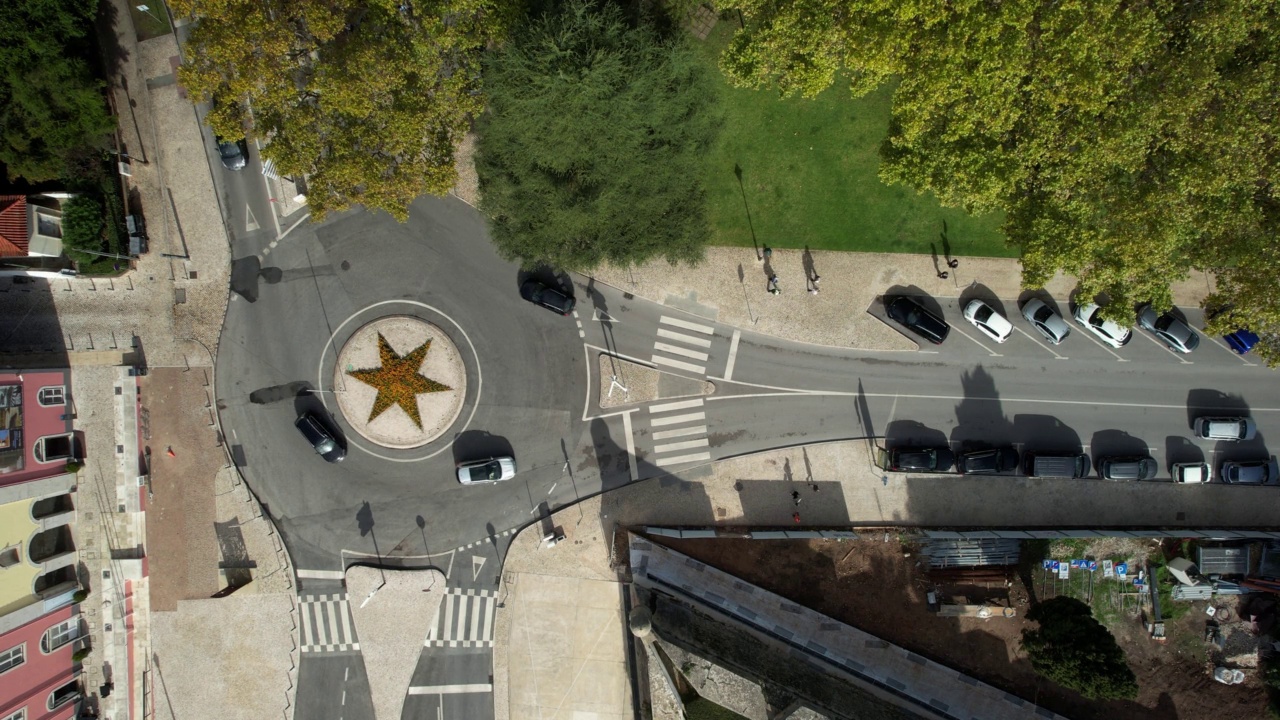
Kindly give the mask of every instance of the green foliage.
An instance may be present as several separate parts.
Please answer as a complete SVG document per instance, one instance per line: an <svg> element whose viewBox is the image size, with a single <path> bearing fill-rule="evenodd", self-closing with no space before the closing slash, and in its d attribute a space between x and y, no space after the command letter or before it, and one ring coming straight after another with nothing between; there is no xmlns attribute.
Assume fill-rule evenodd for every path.
<svg viewBox="0 0 1280 720"><path fill-rule="evenodd" d="M1160 309L1171 305L1170 284L1194 269L1220 269L1219 297L1236 303L1232 322L1265 336L1259 354L1273 364L1280 360L1280 296L1274 290L1280 259L1274 240L1280 225L1277 173L1280 150L1275 142L1280 96L1280 7L1269 0L1191 3L1065 2L884 2L880 0L740 0L747 22L722 60L722 69L737 83L812 97L835 81L839 68L850 70L853 94L863 95L894 76L894 121L882 150L882 179L936 194L943 203L976 212L1005 211L1005 235L1022 249L1025 286L1040 287L1059 270L1079 276L1081 297L1109 294L1111 316L1128 324L1134 304L1150 300Z"/></svg>
<svg viewBox="0 0 1280 720"><path fill-rule="evenodd" d="M518 7L517 0L443 0L429 4L376 0L177 0L171 3L175 15L199 18L185 47L187 61L179 71L179 80L197 99L215 104L207 121L223 138L236 139L248 132L269 141L263 152L285 176L308 176L309 206L316 217L357 204L386 211L404 221L413 198L426 193L445 194L455 182L454 150L483 104L480 88L480 57L487 44L500 42Z"/></svg>
<svg viewBox="0 0 1280 720"><path fill-rule="evenodd" d="M0 162L6 164L9 178L21 177L32 183L63 177L74 157L105 148L115 121L107 112L102 92L105 85L94 77L84 49L94 47L91 37L97 3L93 0L14 0L0 15Z"/></svg>
<svg viewBox="0 0 1280 720"><path fill-rule="evenodd" d="M68 473L75 473L82 469L83 464L77 461L68 461L65 467L65 471Z"/></svg>
<svg viewBox="0 0 1280 720"><path fill-rule="evenodd" d="M1074 598L1060 596L1033 606L1026 617L1040 624L1037 630L1023 630L1022 644L1036 672L1064 687L1074 690L1091 699L1131 699L1137 696L1137 683L1133 673L1126 663L1124 654L1109 631L1093 618L1089 606Z"/></svg>
<svg viewBox="0 0 1280 720"><path fill-rule="evenodd" d="M87 599L89 593L88 590L81 589L76 591L73 595L73 602L78 604L84 602L85 599Z"/></svg>
<svg viewBox="0 0 1280 720"><path fill-rule="evenodd" d="M701 163L715 136L718 125L710 74L694 55L683 36L665 40L646 23L630 24L615 5L572 0L559 11L536 20L510 44L497 51L486 66L485 81L491 104L478 129L477 167L482 193L482 208L489 216L494 241L502 255L531 264L543 262L584 271L604 261L627 265L661 257L673 263L698 261L708 237Z"/></svg>
<svg viewBox="0 0 1280 720"><path fill-rule="evenodd" d="M81 663L91 655L91 648L85 647L74 652L72 657L73 662Z"/></svg>
<svg viewBox="0 0 1280 720"><path fill-rule="evenodd" d="M89 250L100 253L103 246L104 217L102 204L96 196L81 194L67 200L61 205L62 215L63 246L66 253L77 260L92 261L95 257L75 250Z"/></svg>

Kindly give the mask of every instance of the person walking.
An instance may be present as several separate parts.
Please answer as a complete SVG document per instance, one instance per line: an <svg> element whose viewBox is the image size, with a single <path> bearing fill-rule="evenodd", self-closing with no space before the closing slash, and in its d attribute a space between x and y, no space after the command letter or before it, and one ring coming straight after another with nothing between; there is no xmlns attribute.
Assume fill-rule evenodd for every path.
<svg viewBox="0 0 1280 720"><path fill-rule="evenodd" d="M958 267L958 259L952 258L947 261L948 267L954 270Z"/></svg>
<svg viewBox="0 0 1280 720"><path fill-rule="evenodd" d="M801 503L801 497L799 491L792 491L792 497L794 505L797 506Z"/></svg>
<svg viewBox="0 0 1280 720"><path fill-rule="evenodd" d="M942 271L938 272L938 278L943 280L948 279L949 275L950 274L946 271Z"/></svg>

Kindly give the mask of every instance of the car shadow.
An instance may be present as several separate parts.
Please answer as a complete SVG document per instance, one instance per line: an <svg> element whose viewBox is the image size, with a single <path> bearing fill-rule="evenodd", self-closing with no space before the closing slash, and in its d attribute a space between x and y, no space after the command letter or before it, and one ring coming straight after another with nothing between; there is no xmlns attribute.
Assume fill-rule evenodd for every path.
<svg viewBox="0 0 1280 720"><path fill-rule="evenodd" d="M296 390L294 397L295 420L307 413L313 414L328 431L343 450L348 448L345 431L337 419L326 406L320 393L314 391L309 382L303 381L289 384Z"/></svg>
<svg viewBox="0 0 1280 720"><path fill-rule="evenodd" d="M1187 409L1187 429L1193 429L1195 418L1205 416L1233 416L1246 417L1250 416L1250 409L1248 404L1241 396L1231 395L1215 389L1198 388L1189 390L1186 403Z"/></svg>
<svg viewBox="0 0 1280 720"><path fill-rule="evenodd" d="M1127 456L1149 456L1149 447L1145 441L1122 430L1114 429L1096 431L1091 438L1090 453L1096 466L1100 458L1104 457Z"/></svg>
<svg viewBox="0 0 1280 720"><path fill-rule="evenodd" d="M885 291L880 298L881 310L887 315L886 301L899 296L908 296L914 298L927 310L940 318L945 318L942 305L927 292L916 286L907 286L895 285Z"/></svg>
<svg viewBox="0 0 1280 720"><path fill-rule="evenodd" d="M885 447L951 447L946 434L939 430L934 429L912 420L895 420L886 427L885 438Z"/></svg>
<svg viewBox="0 0 1280 720"><path fill-rule="evenodd" d="M1022 310L1030 299L1039 299L1047 306L1059 315L1065 318L1070 315L1074 308L1070 299L1067 304L1068 306L1065 310L1060 307L1056 299L1048 292L1042 288L1038 289L1025 290L1019 295L1017 303L1019 314L1021 314Z"/></svg>
<svg viewBox="0 0 1280 720"><path fill-rule="evenodd" d="M574 297L574 285L568 272L544 264L526 268L521 268L517 273L517 289L530 279L536 280L546 285L557 288L570 297Z"/></svg>
<svg viewBox="0 0 1280 720"><path fill-rule="evenodd" d="M1207 462L1204 451L1189 439L1183 436L1171 435L1166 437L1165 445L1166 449L1166 468L1178 463L1186 463Z"/></svg>
<svg viewBox="0 0 1280 720"><path fill-rule="evenodd" d="M996 293L986 286L974 280L961 294L959 300L959 307L962 311L973 299L980 299L1007 319L1009 316L1003 302Z"/></svg>
<svg viewBox="0 0 1280 720"><path fill-rule="evenodd" d="M1053 416L1034 414L1015 415L1013 422L1016 436L1021 444L1023 452L1066 452L1077 453L1081 452L1081 441L1077 432Z"/></svg>
<svg viewBox="0 0 1280 720"><path fill-rule="evenodd" d="M468 430L456 435L452 446L453 456L455 463L501 456L515 457L511 443L507 438L481 430Z"/></svg>

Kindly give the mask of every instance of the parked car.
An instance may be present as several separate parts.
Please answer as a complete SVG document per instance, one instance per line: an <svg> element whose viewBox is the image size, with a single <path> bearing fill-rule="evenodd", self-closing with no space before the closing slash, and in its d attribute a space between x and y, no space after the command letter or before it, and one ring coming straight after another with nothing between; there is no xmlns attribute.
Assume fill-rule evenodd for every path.
<svg viewBox="0 0 1280 720"><path fill-rule="evenodd" d="M346 456L346 450L325 421L318 415L308 411L296 419L295 426L311 445L313 449L327 461L333 463L343 461Z"/></svg>
<svg viewBox="0 0 1280 720"><path fill-rule="evenodd" d="M1262 485L1276 482L1280 475L1280 467L1278 467L1276 457L1266 460L1236 461L1224 462L1221 467L1220 476L1224 482L1234 484Z"/></svg>
<svg viewBox="0 0 1280 720"><path fill-rule="evenodd" d="M1230 334L1223 336L1224 340L1232 350L1241 355L1249 353L1254 346L1259 342L1259 336L1249 330L1241 328Z"/></svg>
<svg viewBox="0 0 1280 720"><path fill-rule="evenodd" d="M957 462L957 468L961 474L997 474L1017 470L1019 463L1019 455L1016 449L1008 447L972 451L961 454Z"/></svg>
<svg viewBox="0 0 1280 720"><path fill-rule="evenodd" d="M1101 307L1093 303L1077 306L1073 314L1078 323L1091 332L1108 345L1117 348L1123 347L1131 340L1132 334L1131 330L1113 321L1103 319L1101 315Z"/></svg>
<svg viewBox="0 0 1280 720"><path fill-rule="evenodd" d="M889 470L899 471L945 472L951 469L954 463L954 455L950 449L945 447L906 447L890 449L889 454Z"/></svg>
<svg viewBox="0 0 1280 720"><path fill-rule="evenodd" d="M534 279L528 279L520 286L520 294L525 300L542 306L560 314L566 316L570 315L576 306L576 300L556 289Z"/></svg>
<svg viewBox="0 0 1280 720"><path fill-rule="evenodd" d="M1200 417L1195 419L1193 426L1195 435L1200 438L1205 439L1225 441L1233 441L1252 440L1256 435L1256 423L1250 417Z"/></svg>
<svg viewBox="0 0 1280 720"><path fill-rule="evenodd" d="M967 320L991 339L998 343L1004 343L1010 336L1013 330L1011 323L1003 316L982 300L976 299L968 303L963 312L964 316Z"/></svg>
<svg viewBox="0 0 1280 720"><path fill-rule="evenodd" d="M890 318L903 325L916 334L935 344L941 344L946 338L949 333L950 327L943 319L935 315L928 310L915 299L909 296L885 297L886 312Z"/></svg>
<svg viewBox="0 0 1280 720"><path fill-rule="evenodd" d="M1189 485L1196 484L1205 484L1211 482L1211 471L1208 464L1201 462L1192 462L1188 463L1176 463L1171 466L1172 479L1176 483Z"/></svg>
<svg viewBox="0 0 1280 720"><path fill-rule="evenodd" d="M1177 352L1185 354L1191 352L1197 348L1200 342L1200 336L1170 311L1158 315L1149 303L1141 306L1138 310L1138 323L1144 328L1151 332L1171 349Z"/></svg>
<svg viewBox="0 0 1280 720"><path fill-rule="evenodd" d="M513 457L505 456L462 462L457 465L457 478L460 483L465 485L474 484L493 483L508 480L516 475L516 465Z"/></svg>
<svg viewBox="0 0 1280 720"><path fill-rule="evenodd" d="M1112 456L1100 458L1098 464L1098 474L1101 479L1124 481L1140 481L1153 479L1158 471L1158 463L1152 458L1148 456Z"/></svg>
<svg viewBox="0 0 1280 720"><path fill-rule="evenodd" d="M1044 302L1036 298L1031 298L1022 307L1023 316L1047 341L1054 345L1060 344L1070 333L1070 327L1062 317Z"/></svg>
<svg viewBox="0 0 1280 720"><path fill-rule="evenodd" d="M237 171L243 169L246 165L249 151L246 140L242 138L238 140L231 141L215 136L218 151L223 165L229 170Z"/></svg>
<svg viewBox="0 0 1280 720"><path fill-rule="evenodd" d="M1024 474L1034 478L1088 478L1092 465L1090 457L1086 454L1081 453L1035 452L1027 452L1023 454Z"/></svg>

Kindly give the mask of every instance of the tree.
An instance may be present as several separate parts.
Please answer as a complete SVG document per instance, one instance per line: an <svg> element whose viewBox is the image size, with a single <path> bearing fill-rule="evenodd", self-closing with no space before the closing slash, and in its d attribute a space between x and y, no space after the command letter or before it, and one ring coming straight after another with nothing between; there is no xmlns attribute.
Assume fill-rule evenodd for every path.
<svg viewBox="0 0 1280 720"><path fill-rule="evenodd" d="M502 38L517 9L514 0L438 0L426 3L389 0L173 0L174 13L199 19L186 45L186 63L179 70L179 80L197 99L214 103L207 121L218 134L231 140L250 133L268 142L262 152L284 175L308 177L309 204L315 217L356 204L386 211L403 221L414 198L426 193L445 194L455 182L454 149L469 128L470 118L482 109L479 60L486 45Z"/></svg>
<svg viewBox="0 0 1280 720"><path fill-rule="evenodd" d="M1060 596L1032 606L1027 618L1040 624L1038 630L1023 630L1022 644L1036 672L1064 687L1074 690L1091 699L1131 699L1137 696L1136 678L1126 663L1124 654L1109 631L1094 618L1088 605L1071 597Z"/></svg>
<svg viewBox="0 0 1280 720"><path fill-rule="evenodd" d="M478 128L477 169L480 181L481 209L489 216L494 243L506 258L584 270L606 261L628 265L660 256L672 262L700 260L709 233L702 184L702 154L714 139L718 126L711 75L697 62L684 37L663 38L646 22L630 23L613 4L571 0L559 10L536 21L486 63L485 79L490 105Z"/></svg>
<svg viewBox="0 0 1280 720"><path fill-rule="evenodd" d="M104 216L102 204L96 196L81 194L73 197L62 203L61 207L64 250L68 256L80 262L93 263L98 257L77 251L84 250L95 252L102 252L104 248Z"/></svg>
<svg viewBox="0 0 1280 720"><path fill-rule="evenodd" d="M93 0L17 0L0 13L0 161L6 166L10 178L21 177L34 184L66 176L73 157L105 148L114 124L103 99L104 84L94 77L85 49L96 47L89 37L98 3Z"/></svg>
<svg viewBox="0 0 1280 720"><path fill-rule="evenodd" d="M1268 0L1199 3L1102 1L1089 3L884 1L880 0L739 0L748 22L722 58L721 67L736 84L811 96L832 84L842 68L848 71L853 92L860 95L892 79L897 82L890 133L882 147L881 179L936 193L943 203L977 212L1004 211L1006 237L1022 249L1025 286L1040 287L1058 270L1079 276L1081 296L1109 295L1108 315L1129 325L1134 304L1148 300L1162 308L1173 304L1169 283L1186 277L1189 269L1217 270L1220 282L1217 302L1234 301L1233 321L1265 336L1260 352L1272 363L1280 362L1280 302L1273 290L1280 264L1274 245L1280 211L1277 195L1280 107L1280 9Z"/></svg>

